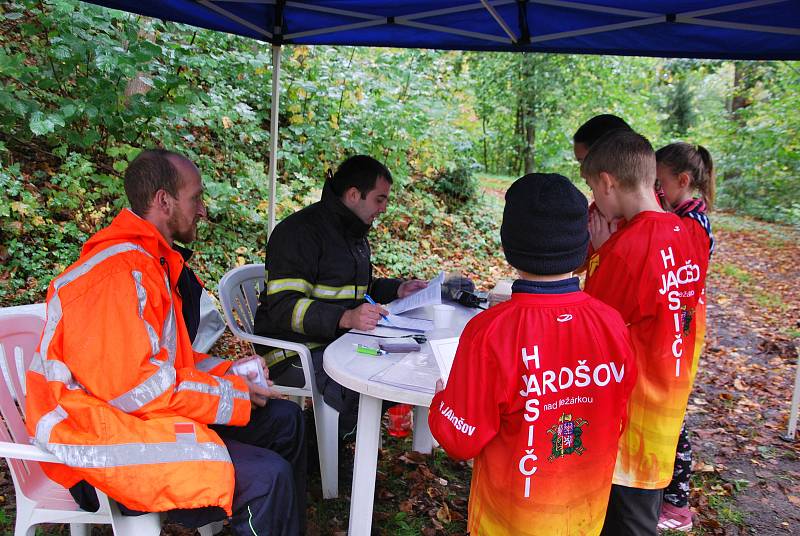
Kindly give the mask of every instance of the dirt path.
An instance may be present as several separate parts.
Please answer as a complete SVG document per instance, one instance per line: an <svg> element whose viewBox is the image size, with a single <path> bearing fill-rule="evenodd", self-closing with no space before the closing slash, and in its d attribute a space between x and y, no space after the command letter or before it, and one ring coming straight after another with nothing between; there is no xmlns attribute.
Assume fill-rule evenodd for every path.
<svg viewBox="0 0 800 536"><path fill-rule="evenodd" d="M708 332L707 343L688 408L688 420L694 452L696 471L691 501L700 518L700 527L693 534L797 534L800 529L800 445L798 441L786 442L778 437L786 434L797 357L794 343L800 342L800 295L791 272L800 258L799 234L796 229L758 224L740 218L718 215L714 220L718 246L712 262L708 280Z"/></svg>

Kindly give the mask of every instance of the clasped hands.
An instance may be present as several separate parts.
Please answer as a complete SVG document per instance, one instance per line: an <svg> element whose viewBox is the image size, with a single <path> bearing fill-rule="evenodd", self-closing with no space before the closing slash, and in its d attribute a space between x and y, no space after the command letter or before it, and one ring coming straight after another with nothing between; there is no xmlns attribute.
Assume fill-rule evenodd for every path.
<svg viewBox="0 0 800 536"><path fill-rule="evenodd" d="M259 365L262 367L267 387L261 385L255 381L258 377L257 373L253 371L248 372L247 377L241 376L246 382L248 389L251 403L255 406L264 407L270 398L282 398L283 394L272 388L274 382L269 379L269 371L267 366L263 357L254 354L237 360L234 363L246 361L253 359L258 361Z"/></svg>

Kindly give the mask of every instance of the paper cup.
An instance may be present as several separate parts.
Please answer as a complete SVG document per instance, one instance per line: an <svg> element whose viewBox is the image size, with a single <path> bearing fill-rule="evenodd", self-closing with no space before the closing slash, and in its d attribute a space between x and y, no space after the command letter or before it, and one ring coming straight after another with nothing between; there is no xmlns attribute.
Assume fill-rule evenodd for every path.
<svg viewBox="0 0 800 536"><path fill-rule="evenodd" d="M433 305L434 317L434 324L436 328L446 328L450 327L455 309L453 306L444 304Z"/></svg>

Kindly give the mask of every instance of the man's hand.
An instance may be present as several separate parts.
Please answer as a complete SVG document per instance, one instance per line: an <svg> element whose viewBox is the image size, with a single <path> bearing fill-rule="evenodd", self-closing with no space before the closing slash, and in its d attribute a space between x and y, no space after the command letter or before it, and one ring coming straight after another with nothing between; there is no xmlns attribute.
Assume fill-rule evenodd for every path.
<svg viewBox="0 0 800 536"><path fill-rule="evenodd" d="M404 281L398 288L397 294L399 298L403 298L412 294L422 289L427 287L427 282L425 281L415 279L413 280Z"/></svg>
<svg viewBox="0 0 800 536"><path fill-rule="evenodd" d="M366 303L356 308L345 311L339 321L339 327L342 329L356 329L365 331L369 331L375 328L380 319L381 314L385 315L389 312L379 305L374 305Z"/></svg>
<svg viewBox="0 0 800 536"><path fill-rule="evenodd" d="M437 379L435 387L435 394L437 394L443 390L444 390L444 384L442 379Z"/></svg>
<svg viewBox="0 0 800 536"><path fill-rule="evenodd" d="M266 405L268 399L273 397L271 394L272 390L264 387L254 382L257 375L251 372L248 378L244 378L248 387L249 395L251 402L254 406L263 407ZM269 385L273 383L268 380Z"/></svg>
<svg viewBox="0 0 800 536"><path fill-rule="evenodd" d="M268 379L266 381L268 387L266 389L264 386L254 382L257 376L257 373L250 372L245 380L248 386L250 399L252 404L261 407L265 406L268 399L281 398L284 395L273 388L274 382Z"/></svg>
<svg viewBox="0 0 800 536"><path fill-rule="evenodd" d="M233 364L244 362L255 361L257 365L261 368L266 387L259 382L259 375L256 371L250 370L244 378L247 385L251 402L256 406L263 407L269 398L281 398L282 394L271 388L274 384L269 378L269 372L263 357L254 354L250 356L236 360Z"/></svg>

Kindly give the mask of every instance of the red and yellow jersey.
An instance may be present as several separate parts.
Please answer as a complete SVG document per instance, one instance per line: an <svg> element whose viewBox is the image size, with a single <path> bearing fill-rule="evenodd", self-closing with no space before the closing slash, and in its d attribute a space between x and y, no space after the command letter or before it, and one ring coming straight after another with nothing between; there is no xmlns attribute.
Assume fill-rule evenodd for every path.
<svg viewBox="0 0 800 536"><path fill-rule="evenodd" d="M716 242L712 232L710 220L707 215L707 208L704 201L695 198L686 201L674 209L674 213L680 217L694 237L698 257L704 255L712 256ZM698 331L696 336L695 349L695 359L693 363L692 377L696 371L705 340L706 328L706 306L707 296L704 288L698 301L696 318Z"/></svg>
<svg viewBox="0 0 800 536"><path fill-rule="evenodd" d="M627 328L616 311L580 291L575 277L556 294L530 293L532 283L516 281L510 300L476 316L463 332L446 388L433 398L429 419L431 431L448 454L457 459L475 458L469 506L469 531L474 535L598 535L603 526L620 432L624 424L626 403L635 379L635 366Z"/></svg>
<svg viewBox="0 0 800 536"><path fill-rule="evenodd" d="M698 304L703 294L708 260L707 251L701 255L689 225L674 214L646 211L637 215L621 230L615 233L590 259L585 288L586 292L617 309L630 328L639 375L630 400L629 424L621 439L614 477L615 484L644 489L659 489L668 485L672 476L677 442L694 376L697 369L698 333L705 333L704 315L698 315Z"/></svg>

